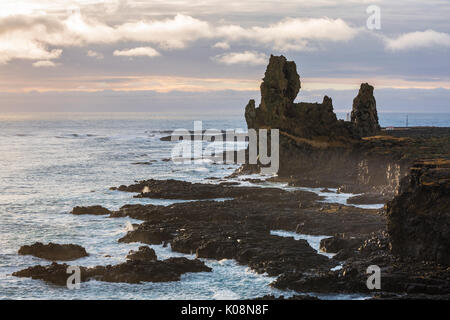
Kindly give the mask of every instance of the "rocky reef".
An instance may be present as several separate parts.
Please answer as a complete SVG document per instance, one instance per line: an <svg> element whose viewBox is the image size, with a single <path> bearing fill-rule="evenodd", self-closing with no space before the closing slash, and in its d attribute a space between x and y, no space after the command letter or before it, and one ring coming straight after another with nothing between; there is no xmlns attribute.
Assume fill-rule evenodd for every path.
<svg viewBox="0 0 450 320"><path fill-rule="evenodd" d="M128 256L126 262L117 265L113 265L90 267L80 267L80 277L82 282L93 280L109 282L137 283L146 282L160 282L179 281L181 275L188 272L210 272L211 268L207 267L202 261L196 259L192 260L183 257L177 258L170 258L162 261L157 260L153 249L146 247L140 247L137 252L131 251ZM20 277L28 277L45 281L57 285L65 286L67 282L68 276L67 271L69 266L66 264L59 264L54 262L50 265L44 266L39 265L30 267L13 273L13 276Z"/></svg>

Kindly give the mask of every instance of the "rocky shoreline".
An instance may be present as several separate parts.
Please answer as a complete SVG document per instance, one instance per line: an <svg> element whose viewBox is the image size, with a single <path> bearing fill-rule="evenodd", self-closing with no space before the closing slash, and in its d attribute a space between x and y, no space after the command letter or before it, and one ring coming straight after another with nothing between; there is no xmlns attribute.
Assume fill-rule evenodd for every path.
<svg viewBox="0 0 450 320"><path fill-rule="evenodd" d="M212 271L201 259L232 259L258 273L276 277L271 286L283 290L295 290L298 299L310 299L309 293L361 293L379 299L450 299L449 240L450 133L446 128L384 131L379 126L373 87L363 83L353 105L351 121L337 120L330 97L325 97L321 104L293 103L301 86L295 63L280 57L272 56L261 86L261 105L257 108L251 99L244 113L249 128L280 129L280 169L277 176L265 182L285 182L293 188L261 187L262 178L247 179L253 186L240 186L239 176L243 174L258 174L261 165L245 164L226 180L219 181L213 177L204 183L150 179L110 188L115 191L128 192L137 198L190 200L170 205L128 204L115 211L100 206L76 207L71 213L75 215L104 215L104 219L126 217L141 220L118 242L168 246L175 252L196 255L197 259L171 258L160 261L150 247L144 246L129 254L126 262L112 266L82 267L82 281L93 279L101 281L137 283L148 281L177 281L183 273ZM19 277L29 277L65 286L67 264L54 263L47 266L35 266L13 273ZM325 188L322 192L355 193L345 204L326 202L317 193L301 190L295 186ZM319 253L305 240L273 234L274 230L290 231L299 235L328 236L321 240ZM377 265L381 271L381 290L371 290L366 285L367 267ZM387 203L383 209L364 209L358 205ZM45 258L47 248L36 246L33 255ZM331 259L322 252L335 254ZM276 299L266 295L263 299Z"/></svg>

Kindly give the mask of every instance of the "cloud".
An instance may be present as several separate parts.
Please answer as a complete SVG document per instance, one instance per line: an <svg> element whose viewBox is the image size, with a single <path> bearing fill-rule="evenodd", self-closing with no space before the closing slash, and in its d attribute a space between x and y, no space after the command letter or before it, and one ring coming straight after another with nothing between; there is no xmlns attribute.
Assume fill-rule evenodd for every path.
<svg viewBox="0 0 450 320"><path fill-rule="evenodd" d="M57 64L51 61L47 60L40 60L42 61L38 61L32 64L35 67L53 67L57 66Z"/></svg>
<svg viewBox="0 0 450 320"><path fill-rule="evenodd" d="M88 50L87 52L87 56L99 59L103 59L104 57L104 55L103 54L92 50Z"/></svg>
<svg viewBox="0 0 450 320"><path fill-rule="evenodd" d="M230 49L230 45L226 42L219 42L215 43L212 47L214 48L218 48L226 50Z"/></svg>
<svg viewBox="0 0 450 320"><path fill-rule="evenodd" d="M0 35L0 64L5 64L14 59L42 60L47 60L59 58L63 51L62 49L56 49L50 50L44 45L27 38L23 37L5 38Z"/></svg>
<svg viewBox="0 0 450 320"><path fill-rule="evenodd" d="M252 46L261 45L272 49L301 51L315 49L318 42L337 41L347 41L353 38L357 31L341 19L331 19L327 18L309 19L288 18L267 26L255 26L245 27L221 23L214 24L182 14L178 14L170 18L147 20L143 19L111 25L91 17L85 16L79 12L75 11L64 17L47 14L35 14L0 17L0 63L6 63L13 59L20 59L49 60L57 58L61 53L61 47L81 47L89 45L109 45L121 42L134 42L146 44L152 44L166 50L183 49L193 42L201 39L216 40L215 48L229 49L231 43L237 42ZM92 52L90 56L101 57Z"/></svg>
<svg viewBox="0 0 450 320"><path fill-rule="evenodd" d="M317 18L304 19L296 18L286 18L279 22L265 27L253 26L255 27L245 28L236 25L222 26L217 28L219 34L229 41L243 41L255 44L261 44L276 49L285 51L289 50L298 51L311 50L316 49L315 43L320 42L332 42L347 41L353 39L356 35L358 31L350 26L341 19Z"/></svg>
<svg viewBox="0 0 450 320"><path fill-rule="evenodd" d="M116 35L122 40L155 43L166 49L180 49L186 47L188 43L199 39L211 37L212 36L211 27L207 22L185 15L177 14L174 18L157 21L141 21L123 24L116 28Z"/></svg>
<svg viewBox="0 0 450 320"><path fill-rule="evenodd" d="M142 56L146 56L151 57L160 56L160 53L154 49L150 47L139 47L137 48L125 50L115 50L113 54L116 56L125 56L129 57Z"/></svg>
<svg viewBox="0 0 450 320"><path fill-rule="evenodd" d="M415 49L421 48L442 47L450 47L450 35L447 33L439 32L429 29L430 30L422 31L412 32L404 34L396 38L385 38L385 44L387 49L393 51L397 51Z"/></svg>
<svg viewBox="0 0 450 320"><path fill-rule="evenodd" d="M48 60L58 58L63 51L59 49L49 49L49 47L80 47L92 44L114 44L120 42L131 42L154 43L165 49L180 49L186 47L188 43L203 38L211 37L211 29L208 23L185 15L177 15L172 18L160 20L144 20L124 23L112 26L94 19L82 16L78 11L62 20L56 16L43 14L0 17L0 63L4 64L14 59Z"/></svg>
<svg viewBox="0 0 450 320"><path fill-rule="evenodd" d="M262 53L257 52L253 51L247 51L243 52L236 52L215 56L213 59L218 62L223 64L230 65L236 64L257 65L263 65L267 64L268 60L268 56Z"/></svg>

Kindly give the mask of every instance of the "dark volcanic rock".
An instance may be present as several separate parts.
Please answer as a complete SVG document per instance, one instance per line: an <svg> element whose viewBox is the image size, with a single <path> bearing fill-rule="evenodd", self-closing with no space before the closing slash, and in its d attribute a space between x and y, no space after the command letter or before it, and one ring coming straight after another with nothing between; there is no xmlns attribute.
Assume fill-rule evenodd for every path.
<svg viewBox="0 0 450 320"><path fill-rule="evenodd" d="M119 242L140 242L151 244L170 243L172 250L184 253L195 253L199 258L232 259L249 266L258 272L278 275L290 270L308 270L312 268L329 269L337 263L319 254L307 244L307 242L271 235L270 230L288 230L317 235L322 234L348 233L349 236L365 234L382 229L385 224L385 218L377 214L377 210L366 210L334 204L318 204L313 201L321 198L316 195L301 191L285 191L273 188L253 188L231 187L235 196L234 200L222 202L210 201L199 201L173 204L169 206L141 205L128 205L113 213L113 217L127 216L145 221L133 231L129 231Z"/></svg>
<svg viewBox="0 0 450 320"><path fill-rule="evenodd" d="M297 72L295 62L286 60L285 56L271 56L270 58L261 87L261 103L259 107L255 109L255 101L251 99L245 110L245 117L249 128L270 128L279 129L282 134L291 137L310 140L321 136L322 142L340 139L348 141L354 138L351 125L338 120L333 110L332 102L329 97L325 96L322 103L293 103L300 89L300 78Z"/></svg>
<svg viewBox="0 0 450 320"><path fill-rule="evenodd" d="M354 98L353 103L353 109L351 115L351 120L358 135L362 137L371 136L375 135L379 133L381 128L379 124L376 106L376 101L373 94L374 87L366 83L362 83L358 95Z"/></svg>
<svg viewBox="0 0 450 320"><path fill-rule="evenodd" d="M129 260L124 263L116 265L98 266L90 268L80 267L81 282L92 280L91 279L100 281L111 282L137 283L144 282L158 282L179 281L181 275L188 272L210 272L212 269L208 267L200 260L190 260L186 258L171 258L162 261L152 260ZM51 265L45 266L34 266L11 274L17 277L30 277L33 279L39 279L53 284L65 286L69 275L67 272L68 264L62 264L52 263Z"/></svg>
<svg viewBox="0 0 450 320"><path fill-rule="evenodd" d="M138 227L136 230L129 232L123 237L119 239L119 242L127 243L131 243L138 242L149 244L162 244L169 240L173 239L173 234L163 229L165 228L158 228L150 230L143 230L143 227Z"/></svg>
<svg viewBox="0 0 450 320"><path fill-rule="evenodd" d="M388 227L393 252L401 256L410 257L420 260L429 260L448 266L450 262L450 160L424 160L414 164L409 175L402 180L397 196L387 205Z"/></svg>
<svg viewBox="0 0 450 320"><path fill-rule="evenodd" d="M12 275L18 277L24 277L41 280L57 285L64 286L67 284L67 280L70 275L67 272L69 265L65 264L59 264L55 262L50 265L44 266L39 265L27 268L13 273ZM81 275L81 280L84 281L83 272Z"/></svg>
<svg viewBox="0 0 450 320"><path fill-rule="evenodd" d="M74 208L73 207L72 214L77 215L86 215L84 214L91 215L107 215L111 213L111 211L99 205L96 205L92 206L88 206L84 207L78 206Z"/></svg>
<svg viewBox="0 0 450 320"><path fill-rule="evenodd" d="M139 282L158 282L179 281L182 274L189 272L210 272L213 270L208 267L201 261L196 259L192 260L182 257L180 258L171 258L161 261L135 260L126 262L118 265L108 266L99 266L92 268L88 268L85 270L88 279L94 279L99 281L112 282L141 283Z"/></svg>
<svg viewBox="0 0 450 320"><path fill-rule="evenodd" d="M135 261L139 260L140 261L153 261L157 260L157 257L155 251L151 248L147 246L140 246L138 250L139 251L135 251L131 250L127 256L127 260Z"/></svg>
<svg viewBox="0 0 450 320"><path fill-rule="evenodd" d="M367 239L359 249L357 254L349 258L339 271L297 272L286 273L279 277L272 285L281 289L290 289L302 292L311 292L342 293L347 292L383 295L387 293L395 293L404 296L416 296L421 293L423 297L430 299L450 294L450 272L448 268L433 264L399 259L391 254L388 248L388 239L386 233L379 233ZM369 290L366 285L368 277L367 268L372 265L380 266L381 276L381 290Z"/></svg>
<svg viewBox="0 0 450 320"><path fill-rule="evenodd" d="M83 257L88 256L88 254L84 248L78 245L70 244L57 244L53 243L45 244L38 242L31 245L24 245L19 249L18 253L22 255L31 255L49 260L55 261L59 260L64 261L74 260Z"/></svg>
<svg viewBox="0 0 450 320"><path fill-rule="evenodd" d="M284 56L271 56L261 87L261 103L258 108L251 99L244 112L248 127L256 129L263 128L280 130L279 145L279 163L278 178L288 182L297 180L297 185L320 187L328 187L351 186L355 193L372 192L383 194L393 193L398 186L399 182L408 172L410 166L416 159L441 157L449 159L450 149L450 137L449 130L445 128L408 128L401 130L382 131L379 126L375 99L373 95L373 87L365 83L362 84L358 95L354 100L352 115L352 121L337 120L330 97L324 97L322 103L295 103L294 99L300 88L300 80L294 62L287 61ZM233 175L257 173L261 168L261 164L244 164Z"/></svg>
<svg viewBox="0 0 450 320"><path fill-rule="evenodd" d="M129 186L121 186L117 188L114 187L110 189L121 191L139 193L136 198L151 198L174 199L196 200L220 198L257 198L264 201L271 201L268 195L286 199L290 197L291 193L277 188L267 188L236 186L235 182L229 182L217 184L195 183L172 179L166 180L160 180L150 179L137 182ZM302 194L306 196L308 193L308 198L320 198L313 193L303 192Z"/></svg>
<svg viewBox="0 0 450 320"><path fill-rule="evenodd" d="M332 253L336 253L340 251L341 250L354 250L356 249L362 244L363 240L359 238L348 238L340 236L335 236L337 237L326 238L321 240L320 245L320 249L325 252Z"/></svg>
<svg viewBox="0 0 450 320"><path fill-rule="evenodd" d="M245 113L246 118L249 128L258 128L266 124L272 124L274 128L278 128L284 122L287 109L291 107L296 97L301 86L300 82L300 78L297 72L295 62L291 61L287 61L285 57L281 57L271 56L261 87L261 103L258 109L255 109L255 101L251 99L246 108Z"/></svg>
<svg viewBox="0 0 450 320"><path fill-rule="evenodd" d="M136 197L162 198L165 199L184 199L188 200L197 199L208 199L229 196L229 189L222 185L212 184L205 184L193 183L177 180L159 180L149 179L151 180L140 181L135 184L128 186L121 186L117 188L110 188L112 189L121 191L139 193Z"/></svg>

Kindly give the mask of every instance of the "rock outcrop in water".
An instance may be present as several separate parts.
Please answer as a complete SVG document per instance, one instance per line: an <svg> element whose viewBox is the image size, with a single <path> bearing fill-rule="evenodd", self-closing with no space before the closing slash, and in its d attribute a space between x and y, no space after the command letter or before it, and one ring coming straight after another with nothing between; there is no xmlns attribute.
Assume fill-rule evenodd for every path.
<svg viewBox="0 0 450 320"><path fill-rule="evenodd" d="M77 259L83 257L88 256L88 254L84 248L78 245L72 244L59 244L53 243L45 244L38 242L31 245L24 245L19 249L18 253L22 255L33 255L33 256L53 261L68 261Z"/></svg>
<svg viewBox="0 0 450 320"><path fill-rule="evenodd" d="M126 262L117 265L113 265L90 267L80 267L80 277L82 282L93 280L108 282L135 283L134 284L145 282L160 282L179 281L182 274L190 272L210 272L213 270L197 259L192 260L182 257L171 258L161 261L156 259L153 255L150 248L146 247L141 247L138 252L131 251ZM52 263L51 265L43 266L39 265L30 267L13 273L12 275L18 277L28 277L41 280L58 285L65 286L69 275L67 272L69 265L65 264Z"/></svg>
<svg viewBox="0 0 450 320"><path fill-rule="evenodd" d="M131 250L127 256L127 260L134 261L156 261L157 257L155 251L151 248L147 246L140 246L138 250L136 251Z"/></svg>
<svg viewBox="0 0 450 320"><path fill-rule="evenodd" d="M103 207L98 205L93 205L95 206L85 206L87 207L79 206L78 206L74 208L73 207L72 214L77 215L104 215L109 214L112 212L106 208Z"/></svg>
<svg viewBox="0 0 450 320"><path fill-rule="evenodd" d="M448 266L450 265L450 161L437 159L416 162L412 168L410 174L402 180L397 196L387 205L388 225L392 250L395 254L420 260L433 261Z"/></svg>

